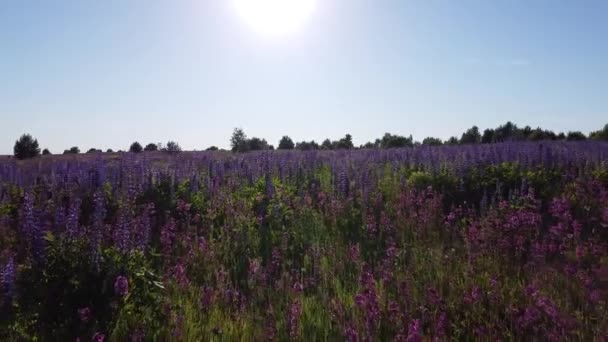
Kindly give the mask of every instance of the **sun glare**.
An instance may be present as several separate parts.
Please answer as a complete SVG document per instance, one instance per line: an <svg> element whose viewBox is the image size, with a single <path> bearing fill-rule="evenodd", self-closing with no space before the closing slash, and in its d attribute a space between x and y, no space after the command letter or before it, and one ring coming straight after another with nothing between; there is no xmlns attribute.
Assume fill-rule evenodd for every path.
<svg viewBox="0 0 608 342"><path fill-rule="evenodd" d="M238 13L247 24L257 33L269 36L283 36L295 33L306 23L315 9L317 4L317 0L233 0Z"/></svg>

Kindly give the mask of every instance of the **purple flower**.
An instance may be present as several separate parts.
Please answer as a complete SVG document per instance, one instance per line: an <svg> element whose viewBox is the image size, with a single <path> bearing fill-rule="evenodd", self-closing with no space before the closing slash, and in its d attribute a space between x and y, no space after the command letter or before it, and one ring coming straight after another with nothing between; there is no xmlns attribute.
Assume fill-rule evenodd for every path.
<svg viewBox="0 0 608 342"><path fill-rule="evenodd" d="M131 232L130 228L131 222L129 209L125 204L119 208L118 219L116 225L113 232L113 236L114 242L117 247L121 252L126 253L130 251L131 247Z"/></svg>
<svg viewBox="0 0 608 342"><path fill-rule="evenodd" d="M589 299L592 304L598 304L601 299L601 294L599 290L595 289L589 293Z"/></svg>
<svg viewBox="0 0 608 342"><path fill-rule="evenodd" d="M0 282L1 288L6 296L6 298L12 298L15 288L15 267L14 258L10 257L8 261L0 273Z"/></svg>
<svg viewBox="0 0 608 342"><path fill-rule="evenodd" d="M92 340L92 341L97 342L104 342L105 340L105 336L104 334L100 332L97 332L93 335Z"/></svg>
<svg viewBox="0 0 608 342"><path fill-rule="evenodd" d="M436 325L436 330L435 332L436 336L440 337L442 338L446 336L446 332L449 324L449 320L447 314L447 313L442 311L439 315Z"/></svg>
<svg viewBox="0 0 608 342"><path fill-rule="evenodd" d="M125 296L128 294L129 290L129 286L127 277L123 276L118 276L115 281L114 284L114 289L116 294L120 296Z"/></svg>
<svg viewBox="0 0 608 342"><path fill-rule="evenodd" d="M301 303L297 300L295 300L290 307L288 317L288 321L289 335L292 339L298 337L298 325L300 316L302 312L302 308Z"/></svg>
<svg viewBox="0 0 608 342"><path fill-rule="evenodd" d="M422 341L422 336L421 331L420 320L418 319L414 319L409 323L407 341L410 342L418 342Z"/></svg>
<svg viewBox="0 0 608 342"><path fill-rule="evenodd" d="M78 309L78 315L82 323L86 323L90 321L92 317L92 313L90 308L88 307L83 307L85 308Z"/></svg>

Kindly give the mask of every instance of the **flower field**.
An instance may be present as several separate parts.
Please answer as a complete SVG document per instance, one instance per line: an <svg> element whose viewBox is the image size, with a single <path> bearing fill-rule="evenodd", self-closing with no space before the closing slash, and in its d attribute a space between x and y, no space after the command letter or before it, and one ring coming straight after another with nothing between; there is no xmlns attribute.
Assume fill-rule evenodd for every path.
<svg viewBox="0 0 608 342"><path fill-rule="evenodd" d="M583 142L529 142L374 150L306 151L268 151L243 154L212 152L95 154L45 157L26 161L0 160L0 341L267 341L294 341L565 340L593 341L608 337L608 142Z"/></svg>

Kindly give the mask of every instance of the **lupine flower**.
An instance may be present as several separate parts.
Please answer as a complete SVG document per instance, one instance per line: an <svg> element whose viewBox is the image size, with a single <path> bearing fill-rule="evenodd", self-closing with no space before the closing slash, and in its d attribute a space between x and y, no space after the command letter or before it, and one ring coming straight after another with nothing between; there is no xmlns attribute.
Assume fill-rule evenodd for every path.
<svg viewBox="0 0 608 342"><path fill-rule="evenodd" d="M127 277L123 276L118 276L115 281L114 284L114 289L116 294L120 296L125 296L128 294L129 290L129 286Z"/></svg>
<svg viewBox="0 0 608 342"><path fill-rule="evenodd" d="M302 310L301 304L298 299L291 303L288 316L288 322L287 320L288 326L289 335L293 340L298 334L298 326L299 320Z"/></svg>
<svg viewBox="0 0 608 342"><path fill-rule="evenodd" d="M205 310L209 310L214 302L215 296L215 292L211 287L207 286L203 286L201 289L201 297L200 301L202 309Z"/></svg>
<svg viewBox="0 0 608 342"><path fill-rule="evenodd" d="M173 247L173 243L175 238L176 224L175 220L171 219L162 227L160 241L161 245L161 250L164 254L169 255Z"/></svg>
<svg viewBox="0 0 608 342"><path fill-rule="evenodd" d="M14 259L11 255L6 264L3 268L0 274L0 282L2 286L3 293L9 300L13 297L15 290L15 275L16 271L15 266Z"/></svg>
<svg viewBox="0 0 608 342"><path fill-rule="evenodd" d="M409 323L407 341L410 342L418 342L422 341L422 334L421 330L420 321L419 319L414 319Z"/></svg>
<svg viewBox="0 0 608 342"><path fill-rule="evenodd" d="M90 321L92 317L92 313L90 308L88 307L83 307L85 308L78 309L78 316L82 323L86 323Z"/></svg>
<svg viewBox="0 0 608 342"><path fill-rule="evenodd" d="M73 239L78 237L80 232L79 222L80 212L81 201L78 199L74 199L70 205L66 222L66 234L69 239Z"/></svg>
<svg viewBox="0 0 608 342"><path fill-rule="evenodd" d="M145 333L143 329L139 328L137 329L135 329L130 335L130 342L141 342L145 341Z"/></svg>
<svg viewBox="0 0 608 342"><path fill-rule="evenodd" d="M449 321L447 313L444 311L439 312L439 316L436 321L435 334L435 336L441 338L445 338L447 333L447 330L449 325Z"/></svg>
<svg viewBox="0 0 608 342"><path fill-rule="evenodd" d="M114 242L116 246L121 252L126 253L130 251L131 245L131 237L130 220L129 209L124 204L119 210L118 219L116 225L114 229L113 236Z"/></svg>
<svg viewBox="0 0 608 342"><path fill-rule="evenodd" d="M92 340L94 342L104 342L105 340L105 336L104 334L100 332L97 332L93 335Z"/></svg>

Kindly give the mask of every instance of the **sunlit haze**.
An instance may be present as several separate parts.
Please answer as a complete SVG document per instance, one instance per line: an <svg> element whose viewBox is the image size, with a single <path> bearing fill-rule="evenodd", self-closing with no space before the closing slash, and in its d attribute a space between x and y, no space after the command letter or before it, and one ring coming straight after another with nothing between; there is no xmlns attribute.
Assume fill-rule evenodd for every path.
<svg viewBox="0 0 608 342"><path fill-rule="evenodd" d="M250 27L257 32L264 35L275 36L282 36L292 34L301 29L312 14L316 6L316 0L234 0L234 4L237 12Z"/></svg>

